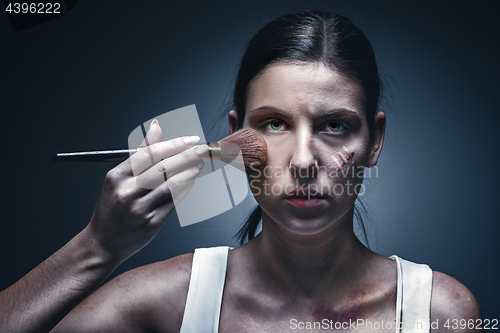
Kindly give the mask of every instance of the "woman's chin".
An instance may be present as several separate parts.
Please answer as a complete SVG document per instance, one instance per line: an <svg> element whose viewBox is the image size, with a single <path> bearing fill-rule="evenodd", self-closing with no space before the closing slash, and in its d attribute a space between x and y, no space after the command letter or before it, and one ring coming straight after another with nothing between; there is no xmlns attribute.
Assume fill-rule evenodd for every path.
<svg viewBox="0 0 500 333"><path fill-rule="evenodd" d="M323 233L328 229L332 227L335 222L331 219L327 218L324 216L310 216L313 214L305 214L305 212L302 212L302 216L298 216L298 214L290 214L290 213L285 216L278 218L278 222L274 221L270 222L270 223L279 225L278 230L288 232L300 236L312 236Z"/></svg>
<svg viewBox="0 0 500 333"><path fill-rule="evenodd" d="M350 221L352 227L352 219L347 218L352 207L353 202L334 202L325 198L285 198L279 202L268 203L260 202L264 214L269 218L263 216L267 224L275 224L278 229L282 229L297 235L310 236L322 233L329 229L345 229L342 225L346 221Z"/></svg>

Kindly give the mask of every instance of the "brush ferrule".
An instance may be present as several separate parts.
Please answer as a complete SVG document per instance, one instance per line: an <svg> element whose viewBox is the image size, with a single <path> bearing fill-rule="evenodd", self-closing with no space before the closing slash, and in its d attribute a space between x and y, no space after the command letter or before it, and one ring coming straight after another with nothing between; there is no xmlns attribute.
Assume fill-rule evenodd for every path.
<svg viewBox="0 0 500 333"><path fill-rule="evenodd" d="M221 148L219 143L217 142L209 142L205 143L200 143L197 145L201 145L205 144L209 146L209 151L203 156L203 160L220 160L221 158Z"/></svg>

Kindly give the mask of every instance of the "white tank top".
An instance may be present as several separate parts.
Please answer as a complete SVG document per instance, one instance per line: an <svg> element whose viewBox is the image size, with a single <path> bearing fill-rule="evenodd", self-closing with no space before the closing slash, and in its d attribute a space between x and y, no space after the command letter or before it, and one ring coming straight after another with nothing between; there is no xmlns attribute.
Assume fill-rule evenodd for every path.
<svg viewBox="0 0 500 333"><path fill-rule="evenodd" d="M227 266L228 246L221 247L205 248L196 249L193 258L191 277L188 292L180 333L218 333L220 313ZM432 286L432 271L427 265L411 263L394 255L389 258L396 260L397 266L396 328L395 333L430 333L430 306Z"/></svg>

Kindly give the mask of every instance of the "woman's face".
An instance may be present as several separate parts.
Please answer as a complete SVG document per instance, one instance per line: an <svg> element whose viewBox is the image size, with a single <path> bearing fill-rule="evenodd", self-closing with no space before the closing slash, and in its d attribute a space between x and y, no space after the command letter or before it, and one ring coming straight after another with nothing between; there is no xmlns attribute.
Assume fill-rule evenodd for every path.
<svg viewBox="0 0 500 333"><path fill-rule="evenodd" d="M264 169L248 177L254 196L266 215L286 227L302 233L313 233L322 230L343 217L347 219L358 194L363 195L362 179L365 166L376 164L383 139L383 127L381 139L376 135L371 141L365 112L363 89L356 80L333 71L322 65L302 64L276 64L270 66L252 82L247 95L246 110L243 126L257 130L266 140L268 147L267 165Z"/></svg>

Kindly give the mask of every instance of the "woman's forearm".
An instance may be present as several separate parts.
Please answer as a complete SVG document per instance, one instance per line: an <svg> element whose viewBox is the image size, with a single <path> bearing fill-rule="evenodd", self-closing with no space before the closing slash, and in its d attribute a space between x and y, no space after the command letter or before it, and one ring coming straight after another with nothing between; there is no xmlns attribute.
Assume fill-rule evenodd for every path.
<svg viewBox="0 0 500 333"><path fill-rule="evenodd" d="M153 120L143 144L149 144L150 148L134 155L108 172L105 178L100 197L88 226L63 247L12 286L0 293L0 332L48 332L77 305L99 287L119 264L138 251L151 241L174 208L174 204L171 193L171 186L176 185L176 190L192 187L195 178L203 168L202 156L208 152L208 145L193 148L200 137L183 137L161 142L162 132L157 120ZM156 162L161 163L161 167L151 168ZM142 182L154 187L141 187ZM167 174L169 181L164 181Z"/></svg>
<svg viewBox="0 0 500 333"><path fill-rule="evenodd" d="M70 311L97 288L114 270L120 263L119 259L113 257L100 248L89 234L88 228L86 228L63 247L35 268L13 285L0 293L0 332L48 332Z"/></svg>

